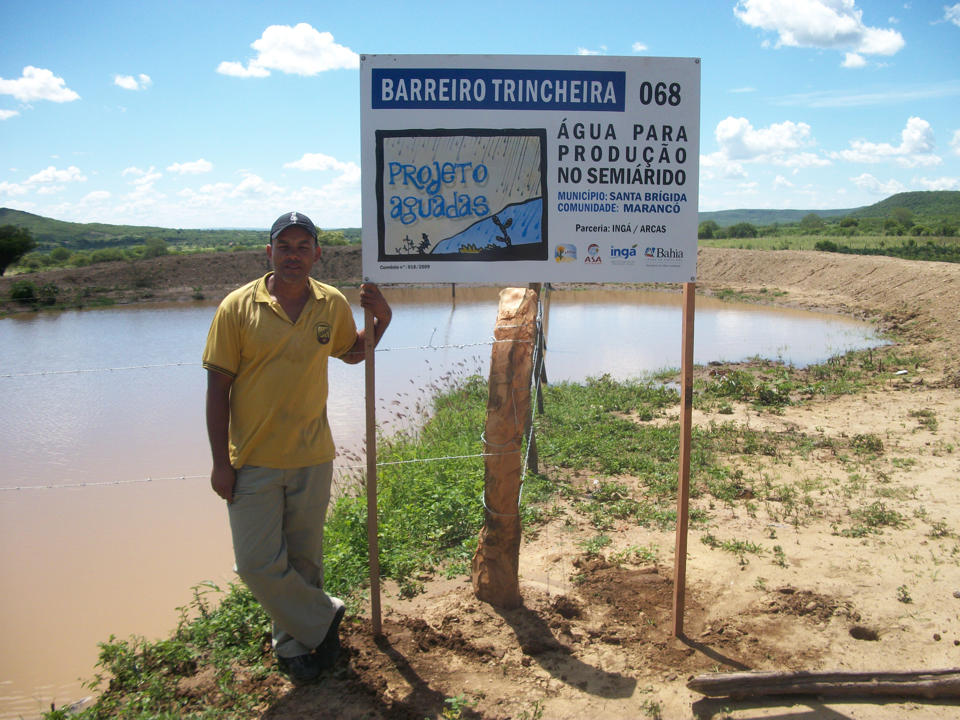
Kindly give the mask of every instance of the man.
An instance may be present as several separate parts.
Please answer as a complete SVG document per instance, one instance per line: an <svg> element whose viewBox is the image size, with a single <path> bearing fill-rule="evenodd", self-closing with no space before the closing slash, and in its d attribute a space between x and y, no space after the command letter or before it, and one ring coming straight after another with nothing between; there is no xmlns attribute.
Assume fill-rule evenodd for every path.
<svg viewBox="0 0 960 720"><path fill-rule="evenodd" d="M206 420L213 461L211 484L214 491L228 502L237 571L273 620L273 643L279 666L296 684L311 682L336 661L340 650L338 628L345 609L342 601L323 592L322 542L324 521L330 496L334 447L326 414L328 357L335 357L353 365L365 359L365 331L356 329L348 302L338 290L310 278L310 270L321 254L315 224L304 214L290 211L273 223L266 252L274 271L230 293L219 306L209 332L202 362L207 371ZM374 315L375 342L379 342L391 319L392 311L376 285L362 285L359 303Z"/></svg>

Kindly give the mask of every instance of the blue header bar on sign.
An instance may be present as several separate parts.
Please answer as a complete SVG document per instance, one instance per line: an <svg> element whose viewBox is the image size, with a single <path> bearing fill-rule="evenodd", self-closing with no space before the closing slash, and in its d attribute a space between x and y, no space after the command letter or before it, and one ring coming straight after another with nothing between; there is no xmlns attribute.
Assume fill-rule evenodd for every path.
<svg viewBox="0 0 960 720"><path fill-rule="evenodd" d="M625 105L626 73L619 71L580 71L501 69L427 68L373 68L372 73L372 109L447 109L595 111L623 112Z"/></svg>

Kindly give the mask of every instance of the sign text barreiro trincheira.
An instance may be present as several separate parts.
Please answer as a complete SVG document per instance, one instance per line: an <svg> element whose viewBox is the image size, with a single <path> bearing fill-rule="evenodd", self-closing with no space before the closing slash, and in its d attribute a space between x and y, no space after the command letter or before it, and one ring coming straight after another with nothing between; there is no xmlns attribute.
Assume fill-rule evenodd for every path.
<svg viewBox="0 0 960 720"><path fill-rule="evenodd" d="M376 282L509 282L552 281L687 282L696 278L700 65L697 59L667 58L480 56L367 56L361 58L363 226L364 277Z"/></svg>
<svg viewBox="0 0 960 720"><path fill-rule="evenodd" d="M623 72L603 71L497 70L450 68L380 68L372 70L373 109L565 110L601 111L622 112L624 108L625 76Z"/></svg>

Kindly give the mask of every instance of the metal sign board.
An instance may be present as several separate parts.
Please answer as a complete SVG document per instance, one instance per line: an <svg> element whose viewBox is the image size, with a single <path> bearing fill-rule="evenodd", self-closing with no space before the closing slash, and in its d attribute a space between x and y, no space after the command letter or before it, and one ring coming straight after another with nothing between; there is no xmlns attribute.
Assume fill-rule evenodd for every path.
<svg viewBox="0 0 960 720"><path fill-rule="evenodd" d="M361 56L361 86L363 274L368 281L400 283L449 282L690 282L696 279L698 205L700 62L693 58L534 56L370 55Z"/></svg>

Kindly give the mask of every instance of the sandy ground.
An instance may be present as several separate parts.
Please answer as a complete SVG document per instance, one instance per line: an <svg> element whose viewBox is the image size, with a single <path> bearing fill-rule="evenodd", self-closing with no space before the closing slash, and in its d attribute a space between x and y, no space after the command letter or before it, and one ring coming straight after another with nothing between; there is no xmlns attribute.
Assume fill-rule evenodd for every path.
<svg viewBox="0 0 960 720"><path fill-rule="evenodd" d="M960 266L809 252L774 252L702 249L700 253L698 290L710 293L729 292L788 305L829 310L871 319L898 337L892 352L924 358L896 368L905 372L860 394L807 400L775 414L735 404L733 414L695 412L694 423L730 422L771 432L771 439L800 432L816 441L805 454L782 449L727 458L730 467L741 470L751 503L713 504L709 527L690 530L683 639L672 635L674 534L621 523L607 533L613 540L600 557L584 557L581 543L598 533L576 509L558 497L552 520L527 536L521 550L522 609L502 611L475 600L469 580L424 576L424 593L404 600L388 588L383 598L385 636L374 641L366 617L348 618L343 627L345 659L321 684L296 689L274 674L262 690L273 693L260 718L734 718L923 719L960 718L960 701L803 697L746 700L708 699L686 687L690 678L704 673L740 670L925 670L960 667L960 301ZM182 258L161 258L132 278L96 281L131 300L184 298L198 292L213 298L264 268L260 254L231 253L199 263ZM855 512L870 508L897 511L903 522L850 537ZM359 279L359 261L349 249L327 254L341 278ZM739 556L702 542L705 537L755 543L762 551ZM655 561L615 563L614 555L631 547L655 548ZM183 692L212 698L217 688L202 673L183 685ZM864 454L851 450L856 436L880 439L882 450ZM78 271L58 271L57 282L67 288L91 282ZM598 478L582 472L570 480L586 487ZM459 712L447 700L460 697ZM710 504L703 495L692 506ZM629 487L637 479L619 477Z"/></svg>

